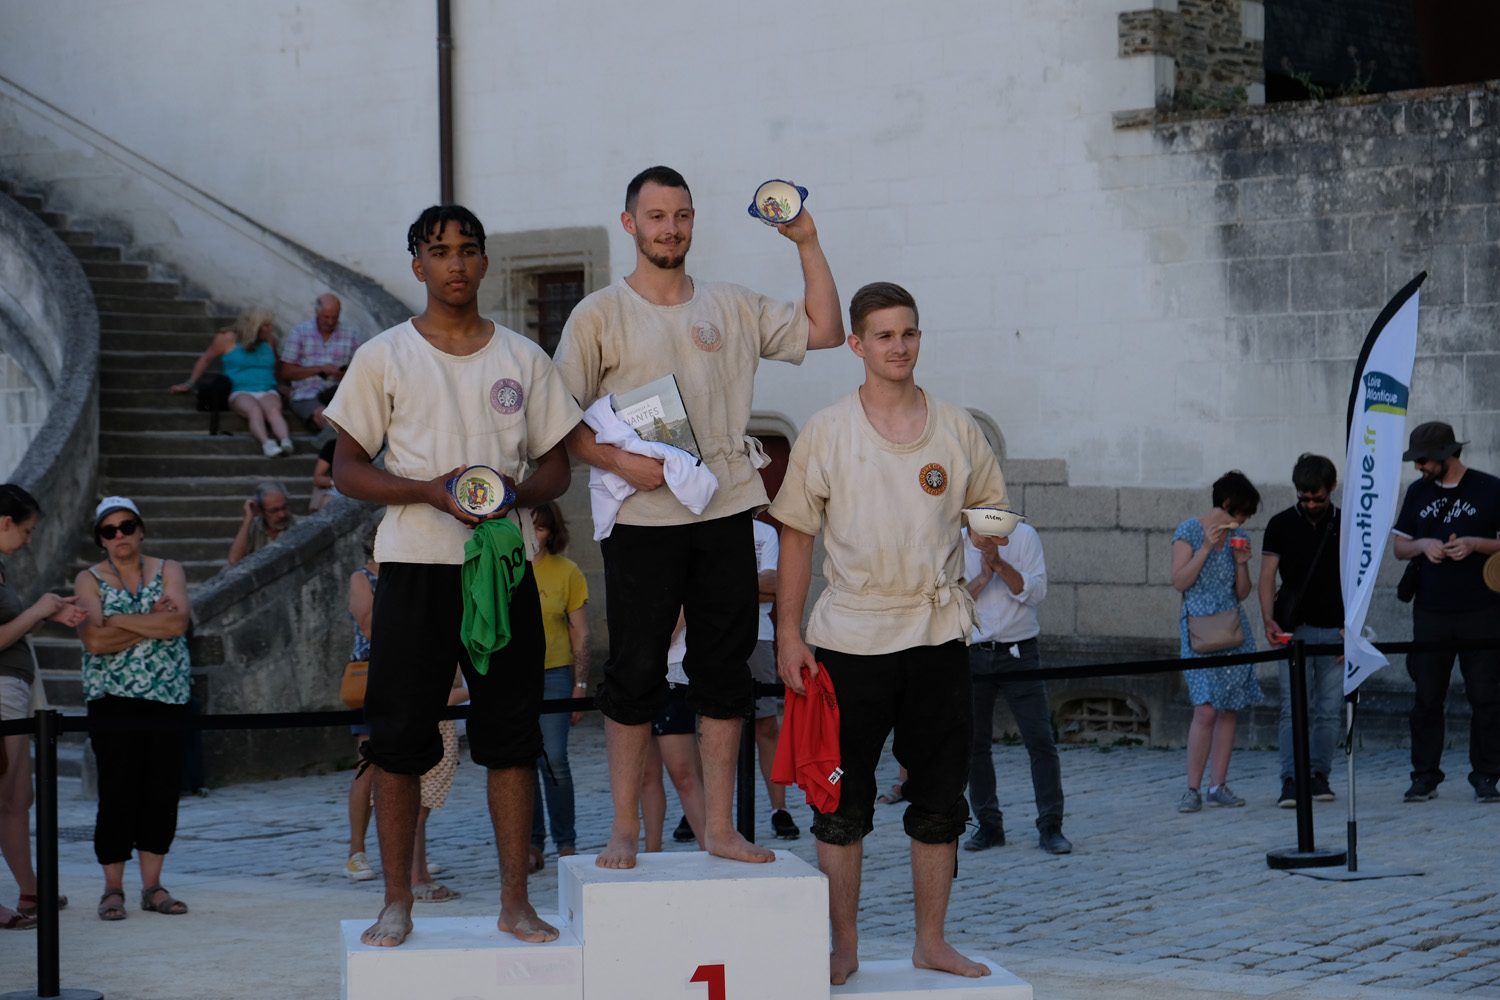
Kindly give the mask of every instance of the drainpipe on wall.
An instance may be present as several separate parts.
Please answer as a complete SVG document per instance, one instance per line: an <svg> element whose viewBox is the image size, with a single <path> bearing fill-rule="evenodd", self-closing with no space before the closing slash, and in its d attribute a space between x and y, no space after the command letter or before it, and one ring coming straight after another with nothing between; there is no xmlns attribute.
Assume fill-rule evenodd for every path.
<svg viewBox="0 0 1500 1000"><path fill-rule="evenodd" d="M450 204L454 202L453 135L452 120L452 49L450 0L437 0L438 38L438 105L440 137L440 204Z"/></svg>

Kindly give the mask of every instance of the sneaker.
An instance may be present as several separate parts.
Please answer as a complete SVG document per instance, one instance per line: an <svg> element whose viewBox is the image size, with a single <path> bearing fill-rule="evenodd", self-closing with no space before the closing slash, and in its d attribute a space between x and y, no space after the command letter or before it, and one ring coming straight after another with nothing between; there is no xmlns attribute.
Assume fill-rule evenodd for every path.
<svg viewBox="0 0 1500 1000"><path fill-rule="evenodd" d="M1178 807L1179 813L1194 813L1200 811L1202 807L1202 798L1199 791L1195 789L1189 788L1183 794Z"/></svg>
<svg viewBox="0 0 1500 1000"><path fill-rule="evenodd" d="M1324 802L1334 801L1336 797L1329 783L1328 775L1313 773L1312 778L1312 797L1315 801Z"/></svg>
<svg viewBox="0 0 1500 1000"><path fill-rule="evenodd" d="M1420 778L1415 778L1404 796L1404 802L1424 802L1439 796L1436 785Z"/></svg>
<svg viewBox="0 0 1500 1000"><path fill-rule="evenodd" d="M1477 776L1470 779L1474 787L1477 801L1484 803L1493 803L1500 802L1500 790L1497 790L1496 776Z"/></svg>
<svg viewBox="0 0 1500 1000"><path fill-rule="evenodd" d="M772 812L771 817L771 823L774 834L779 839L790 840L799 838L800 832L789 812L784 809L779 809Z"/></svg>
<svg viewBox="0 0 1500 1000"><path fill-rule="evenodd" d="M282 438L279 443L279 454L283 456L288 456L292 455L295 449L294 444L290 438Z"/></svg>
<svg viewBox="0 0 1500 1000"><path fill-rule="evenodd" d="M278 442L272 439L267 439L262 445L262 449L264 457L277 457L282 454L280 446Z"/></svg>
<svg viewBox="0 0 1500 1000"><path fill-rule="evenodd" d="M1285 809L1295 808L1296 804L1296 791L1295 780L1292 778L1287 778L1282 781L1281 791L1277 803L1278 807Z"/></svg>
<svg viewBox="0 0 1500 1000"><path fill-rule="evenodd" d="M1208 791L1206 798L1209 805L1219 807L1243 807L1247 801L1235 795L1226 783Z"/></svg>
<svg viewBox="0 0 1500 1000"><path fill-rule="evenodd" d="M675 829L672 836L674 841L681 843L687 843L696 840L691 827L684 815Z"/></svg>
<svg viewBox="0 0 1500 1000"><path fill-rule="evenodd" d="M376 873L369 863L367 852L358 852L349 856L344 867L345 873L351 881L364 881L376 878Z"/></svg>
<svg viewBox="0 0 1500 1000"><path fill-rule="evenodd" d="M980 824L975 831L963 844L964 850L976 852L1005 845L1005 836L1003 826L993 827Z"/></svg>

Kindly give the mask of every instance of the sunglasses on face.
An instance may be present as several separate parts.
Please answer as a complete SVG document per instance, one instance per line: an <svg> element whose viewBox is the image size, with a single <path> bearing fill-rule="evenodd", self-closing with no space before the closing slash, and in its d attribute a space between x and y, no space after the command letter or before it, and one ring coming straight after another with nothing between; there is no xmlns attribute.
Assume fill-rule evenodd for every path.
<svg viewBox="0 0 1500 1000"><path fill-rule="evenodd" d="M113 540L117 534L128 537L134 535L140 526L140 521L130 520L117 525L107 525L100 528L98 533L103 540Z"/></svg>

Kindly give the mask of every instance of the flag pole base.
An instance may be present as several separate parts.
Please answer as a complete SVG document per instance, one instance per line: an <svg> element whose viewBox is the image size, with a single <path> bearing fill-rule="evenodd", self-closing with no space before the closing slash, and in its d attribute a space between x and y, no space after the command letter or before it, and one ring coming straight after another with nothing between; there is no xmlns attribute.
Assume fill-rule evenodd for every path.
<svg viewBox="0 0 1500 1000"><path fill-rule="evenodd" d="M1347 857L1346 850L1337 848L1314 848L1309 851L1302 851L1291 848L1271 850L1266 855L1268 867L1279 870L1299 868L1331 867L1345 865Z"/></svg>
<svg viewBox="0 0 1500 1000"><path fill-rule="evenodd" d="M39 990L34 989L0 994L0 1000L103 1000L104 995L100 992L88 989L62 989L56 994L50 997L43 998Z"/></svg>

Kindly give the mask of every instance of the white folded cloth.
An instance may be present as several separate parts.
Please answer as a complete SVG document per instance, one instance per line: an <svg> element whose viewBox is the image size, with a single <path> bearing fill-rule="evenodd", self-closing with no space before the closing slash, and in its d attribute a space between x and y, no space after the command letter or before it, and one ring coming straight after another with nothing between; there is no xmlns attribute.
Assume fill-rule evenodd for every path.
<svg viewBox="0 0 1500 1000"><path fill-rule="evenodd" d="M686 451L673 446L642 440L636 432L615 413L609 395L593 403L584 414L584 420L595 433L597 443L615 446L629 452L662 460L665 485L679 501L695 514L702 514L717 489L717 480L711 471ZM595 467L590 474L590 494L596 541L609 536L624 500L636 490L618 475Z"/></svg>

